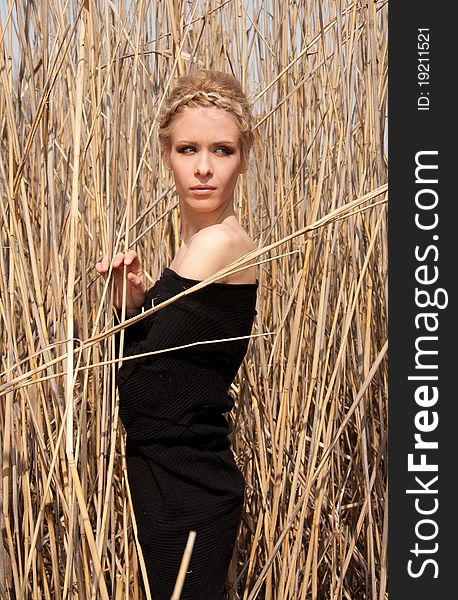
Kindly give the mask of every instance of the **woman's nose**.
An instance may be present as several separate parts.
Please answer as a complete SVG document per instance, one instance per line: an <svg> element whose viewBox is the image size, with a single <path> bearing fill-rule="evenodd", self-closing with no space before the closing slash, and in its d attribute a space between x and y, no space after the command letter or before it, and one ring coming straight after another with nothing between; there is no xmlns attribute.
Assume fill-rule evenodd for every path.
<svg viewBox="0 0 458 600"><path fill-rule="evenodd" d="M205 176L212 173L212 170L209 159L207 153L202 152L198 154L199 158L195 168L195 172L201 176Z"/></svg>

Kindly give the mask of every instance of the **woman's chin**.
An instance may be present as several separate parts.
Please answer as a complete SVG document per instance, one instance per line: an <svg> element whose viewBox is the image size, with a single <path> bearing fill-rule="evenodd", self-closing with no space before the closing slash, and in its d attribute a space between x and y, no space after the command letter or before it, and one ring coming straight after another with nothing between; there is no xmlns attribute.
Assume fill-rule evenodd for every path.
<svg viewBox="0 0 458 600"><path fill-rule="evenodd" d="M222 207L225 203L220 202L216 202L208 196L203 196L200 198L195 196L186 198L182 205L184 205L187 209L194 210L198 212L207 212L215 210Z"/></svg>

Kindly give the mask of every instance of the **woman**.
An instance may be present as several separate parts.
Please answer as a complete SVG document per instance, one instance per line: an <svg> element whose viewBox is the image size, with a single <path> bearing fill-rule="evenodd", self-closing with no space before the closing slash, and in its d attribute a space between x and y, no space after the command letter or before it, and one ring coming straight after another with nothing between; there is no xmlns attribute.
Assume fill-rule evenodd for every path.
<svg viewBox="0 0 458 600"><path fill-rule="evenodd" d="M127 461L129 481L140 541L154 600L170 599L190 530L196 531L196 538L182 593L181 600L220 600L226 598L226 576L240 522L245 484L242 473L236 466L228 437L228 422L222 414L231 410L234 403L228 391L246 352L249 340L245 339L196 345L147 357L124 361L117 375L121 417L127 433ZM247 100L237 79L225 73L201 70L179 79L159 115L159 138L166 167L172 171L178 194L181 219L181 246L172 261L152 288L147 292L139 259L135 251L117 255L113 260L115 308L121 308L124 265L127 271L126 314L132 316L173 296L215 273L254 249L254 244L237 220L233 205L234 191L239 174L247 171L249 151L253 143L252 118ZM201 341L249 336L254 318L257 288L256 267L251 263L248 267L192 293L125 329L124 356L170 348ZM109 269L108 257L95 266L104 277Z"/></svg>

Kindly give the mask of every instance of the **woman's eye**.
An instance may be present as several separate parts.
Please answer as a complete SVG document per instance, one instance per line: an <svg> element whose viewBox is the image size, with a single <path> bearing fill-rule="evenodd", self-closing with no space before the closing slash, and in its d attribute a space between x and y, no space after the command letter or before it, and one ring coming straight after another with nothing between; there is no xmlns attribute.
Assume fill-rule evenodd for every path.
<svg viewBox="0 0 458 600"><path fill-rule="evenodd" d="M186 154L189 153L188 150L194 150L194 148L190 146L188 146L179 149L178 152Z"/></svg>
<svg viewBox="0 0 458 600"><path fill-rule="evenodd" d="M215 150L216 153L225 156L232 154L232 150L229 148L223 146L221 147L217 147ZM177 152L184 154L188 154L196 152L196 148L192 146L185 146L187 147L178 148Z"/></svg>
<svg viewBox="0 0 458 600"><path fill-rule="evenodd" d="M232 152L229 148L225 147L219 147L215 150L220 153L224 155L230 155Z"/></svg>

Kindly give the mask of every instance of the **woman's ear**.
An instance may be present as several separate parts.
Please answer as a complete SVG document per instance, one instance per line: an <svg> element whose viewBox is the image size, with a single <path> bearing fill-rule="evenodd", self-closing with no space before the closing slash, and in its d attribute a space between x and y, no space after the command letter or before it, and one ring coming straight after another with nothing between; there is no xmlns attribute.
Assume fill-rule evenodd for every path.
<svg viewBox="0 0 458 600"><path fill-rule="evenodd" d="M248 161L245 159L243 159L239 170L239 173L242 174L246 173L248 170Z"/></svg>
<svg viewBox="0 0 458 600"><path fill-rule="evenodd" d="M163 152L163 161L164 165L167 170L171 170L170 151L169 149L168 149Z"/></svg>
<svg viewBox="0 0 458 600"><path fill-rule="evenodd" d="M247 172L249 167L249 158L245 150L242 147L241 156L241 164L239 170L239 174L243 174Z"/></svg>

